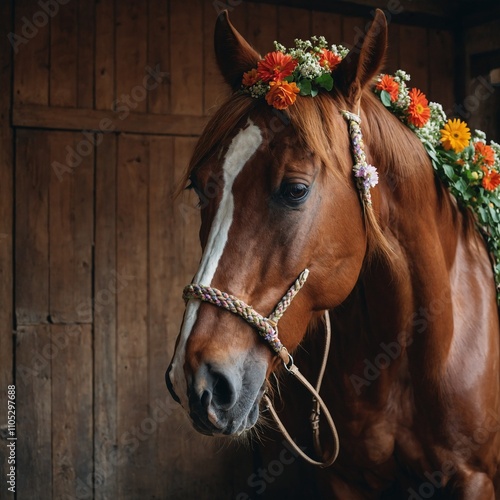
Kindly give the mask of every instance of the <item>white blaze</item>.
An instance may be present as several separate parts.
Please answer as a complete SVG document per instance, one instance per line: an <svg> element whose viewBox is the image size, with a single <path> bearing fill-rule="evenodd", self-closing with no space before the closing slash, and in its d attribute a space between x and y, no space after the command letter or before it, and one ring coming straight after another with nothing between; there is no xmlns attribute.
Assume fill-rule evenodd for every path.
<svg viewBox="0 0 500 500"><path fill-rule="evenodd" d="M218 209L213 221L206 246L198 270L194 279L194 283L210 286L227 242L229 230L232 224L234 208L234 198L232 192L232 188L235 180L243 168L259 147L262 141L261 130L249 119L247 125L233 139L224 158L223 171L224 188ZM187 305L184 321L175 355L172 364L170 377L176 393L179 397L184 408L188 410L187 389L183 368L185 360L185 349L187 340L197 319L200 300L190 300Z"/></svg>

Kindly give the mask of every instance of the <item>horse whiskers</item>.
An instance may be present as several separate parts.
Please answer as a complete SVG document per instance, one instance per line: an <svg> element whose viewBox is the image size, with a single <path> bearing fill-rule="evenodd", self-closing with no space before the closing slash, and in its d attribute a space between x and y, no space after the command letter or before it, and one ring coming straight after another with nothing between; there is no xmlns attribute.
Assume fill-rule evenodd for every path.
<svg viewBox="0 0 500 500"><path fill-rule="evenodd" d="M259 419L254 427L250 430L251 438L256 440L260 444L264 444L265 440L269 440L269 433L266 432L269 430L275 430L274 422L271 417L267 414L261 412Z"/></svg>

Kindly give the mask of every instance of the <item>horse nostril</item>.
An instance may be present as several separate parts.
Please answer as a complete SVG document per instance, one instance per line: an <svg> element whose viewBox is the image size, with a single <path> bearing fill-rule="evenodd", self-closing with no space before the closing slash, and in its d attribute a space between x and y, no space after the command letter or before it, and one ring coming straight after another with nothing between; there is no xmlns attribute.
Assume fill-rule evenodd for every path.
<svg viewBox="0 0 500 500"><path fill-rule="evenodd" d="M201 403L203 408L207 409L210 405L212 400L212 394L210 391L206 390L204 390L202 395L200 399Z"/></svg>
<svg viewBox="0 0 500 500"><path fill-rule="evenodd" d="M213 384L213 399L214 405L221 409L228 409L232 407L235 403L236 399L236 392L234 386L228 378L222 374L218 373L214 373L213 376L214 377Z"/></svg>
<svg viewBox="0 0 500 500"><path fill-rule="evenodd" d="M231 409L235 404L237 400L239 387L237 379L233 379L233 375L229 369L224 371L221 367L214 368L212 364L207 363L200 366L193 378L193 384L190 393L190 399L191 409L195 412L200 412L207 415L218 415L220 419L220 412L225 412Z"/></svg>

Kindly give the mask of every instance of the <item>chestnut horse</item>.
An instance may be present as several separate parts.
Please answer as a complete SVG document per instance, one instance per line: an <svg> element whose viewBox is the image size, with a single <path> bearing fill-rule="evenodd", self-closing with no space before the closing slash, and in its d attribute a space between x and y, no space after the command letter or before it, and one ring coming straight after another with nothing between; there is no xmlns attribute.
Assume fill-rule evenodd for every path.
<svg viewBox="0 0 500 500"><path fill-rule="evenodd" d="M231 25L226 12L217 19L215 35L216 58L224 79L235 91L210 120L197 145L186 178L201 196L215 184L220 187L214 196L203 198L200 237L203 253L194 282L213 287L238 297L264 315L269 314L305 267L310 276L280 320L280 339L307 377L314 379L319 369L324 342L323 311L329 311L333 335L321 394L335 421L340 439L340 455L332 467L318 469L317 479L324 498L444 498L494 500L499 460L499 318L490 256L469 212L461 209L433 173L432 165L419 139L374 97L370 88L373 77L380 71L387 45L387 23L379 10L365 37L335 69L333 91L299 98L285 112L277 112L263 101L239 92L243 73L256 66L260 57ZM167 386L189 414L196 430L208 435L241 435L253 427L260 417L262 399L273 373L283 371L282 362L249 324L233 313L192 298L188 303L172 362L167 372ZM360 114L367 160L378 167L380 182L372 192L374 217L368 218L353 177L350 135L342 110ZM290 382L282 391L281 414L295 439L313 456L307 417L311 397ZM334 446L322 420L321 444L327 457Z"/></svg>

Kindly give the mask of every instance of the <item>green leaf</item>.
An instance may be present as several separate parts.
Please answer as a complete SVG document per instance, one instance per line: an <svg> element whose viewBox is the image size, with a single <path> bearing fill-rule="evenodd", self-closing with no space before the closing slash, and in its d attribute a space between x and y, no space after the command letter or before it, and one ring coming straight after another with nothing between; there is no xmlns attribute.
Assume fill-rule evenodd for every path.
<svg viewBox="0 0 500 500"><path fill-rule="evenodd" d="M443 164L442 167L444 172L449 179L453 181L456 176L456 174L454 169L451 165L445 164Z"/></svg>
<svg viewBox="0 0 500 500"><path fill-rule="evenodd" d="M298 80L297 84L300 90L300 95L304 96L311 95L312 86L311 85L311 81L306 79Z"/></svg>
<svg viewBox="0 0 500 500"><path fill-rule="evenodd" d="M483 224L487 219L486 211L485 210L482 206L478 206L477 209L480 216L480 219Z"/></svg>
<svg viewBox="0 0 500 500"><path fill-rule="evenodd" d="M458 155L453 151L445 151L443 149L440 153L441 157L445 159L444 160L449 162L452 163L456 163L456 162L458 159Z"/></svg>
<svg viewBox="0 0 500 500"><path fill-rule="evenodd" d="M467 186L466 182L462 179L460 178L454 182L453 185L455 188L460 194L462 199L466 201L470 198L471 195L468 192Z"/></svg>
<svg viewBox="0 0 500 500"><path fill-rule="evenodd" d="M330 73L324 73L315 79L314 81L318 86L323 88L328 91L331 91L333 87L333 79Z"/></svg>
<svg viewBox="0 0 500 500"><path fill-rule="evenodd" d="M387 107L391 107L391 99L390 95L387 91L383 90L382 90L380 94L380 98L382 103Z"/></svg>
<svg viewBox="0 0 500 500"><path fill-rule="evenodd" d="M431 158L433 160L436 162L439 162L438 158L434 149L430 144L426 144L426 149L428 154Z"/></svg>
<svg viewBox="0 0 500 500"><path fill-rule="evenodd" d="M498 223L499 222L499 218L498 213L495 209L495 208L490 206L488 207L489 209L490 215L494 222Z"/></svg>
<svg viewBox="0 0 500 500"><path fill-rule="evenodd" d="M314 97L318 94L319 90L318 92L318 89L314 88L311 88L311 96Z"/></svg>

